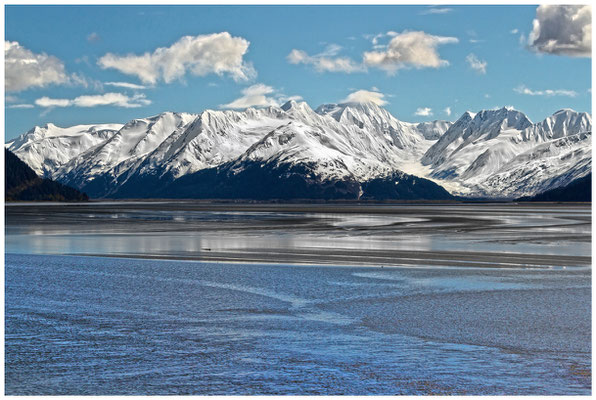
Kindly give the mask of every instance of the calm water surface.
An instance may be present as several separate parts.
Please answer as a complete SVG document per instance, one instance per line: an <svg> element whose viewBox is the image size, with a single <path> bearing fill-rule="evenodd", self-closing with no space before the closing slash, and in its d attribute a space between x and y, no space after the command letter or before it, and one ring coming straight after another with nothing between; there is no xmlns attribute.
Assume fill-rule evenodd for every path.
<svg viewBox="0 0 596 400"><path fill-rule="evenodd" d="M6 213L5 319L5 394L352 394L591 394L591 215L589 207L489 205L336 207L318 206L221 206L199 206L195 204L114 204L75 206L8 206ZM180 257L194 261L94 257L89 255ZM271 262L281 258L313 265L259 264L247 262L254 259ZM354 262L329 266L328 259Z"/></svg>

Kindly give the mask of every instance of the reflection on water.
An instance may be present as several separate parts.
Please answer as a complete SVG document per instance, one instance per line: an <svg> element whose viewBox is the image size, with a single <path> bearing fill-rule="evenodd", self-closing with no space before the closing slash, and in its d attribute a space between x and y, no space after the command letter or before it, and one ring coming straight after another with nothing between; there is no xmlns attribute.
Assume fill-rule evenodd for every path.
<svg viewBox="0 0 596 400"><path fill-rule="evenodd" d="M236 205L227 205L228 209L214 210L204 205L181 203L95 203L87 205L22 206L17 204L6 208L6 250L11 253L148 255L201 257L229 253L241 258L240 251L287 251L310 252L341 250L398 251L450 251L568 255L589 257L591 253L591 211L589 206L454 205L410 205L366 206L340 205L302 206L287 212L288 206L258 205L244 205L240 211Z"/></svg>

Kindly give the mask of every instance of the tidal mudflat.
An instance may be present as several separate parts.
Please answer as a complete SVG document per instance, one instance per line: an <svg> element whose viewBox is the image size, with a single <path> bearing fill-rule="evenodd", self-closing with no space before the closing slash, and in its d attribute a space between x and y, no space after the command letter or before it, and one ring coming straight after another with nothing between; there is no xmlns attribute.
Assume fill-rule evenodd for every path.
<svg viewBox="0 0 596 400"><path fill-rule="evenodd" d="M586 205L451 204L372 205L338 204L215 204L191 202L117 202L76 205L7 205L6 210L6 368L6 394L591 394L591 208Z"/></svg>

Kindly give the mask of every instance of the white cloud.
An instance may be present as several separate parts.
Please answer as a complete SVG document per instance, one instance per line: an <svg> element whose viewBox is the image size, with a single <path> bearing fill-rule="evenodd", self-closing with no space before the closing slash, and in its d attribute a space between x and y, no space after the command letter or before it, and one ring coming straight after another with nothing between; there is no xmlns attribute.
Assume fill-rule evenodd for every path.
<svg viewBox="0 0 596 400"><path fill-rule="evenodd" d="M381 45L379 44L379 40L386 37L394 37L400 34L394 31L389 31L385 33L381 33L374 35L370 36L371 42L374 46L372 47L377 48L384 48L387 46L385 45Z"/></svg>
<svg viewBox="0 0 596 400"><path fill-rule="evenodd" d="M363 65L359 64L347 57L338 57L337 55L342 47L331 43L331 45L327 46L326 50L316 55L309 55L303 50L294 49L287 55L287 61L291 64L300 64L311 65L319 72L341 72L348 73L361 72L365 71L365 67Z"/></svg>
<svg viewBox="0 0 596 400"><path fill-rule="evenodd" d="M535 96L543 96L548 97L559 96L575 97L579 94L572 90L559 89L553 90L554 89L536 90L528 89L525 85L521 85L513 89L517 93L526 95Z"/></svg>
<svg viewBox="0 0 596 400"><path fill-rule="evenodd" d="M80 96L74 99L74 105L78 107L92 107L108 105L127 108L137 108L142 106L151 104L151 101L147 99L144 94L136 94L130 97L121 93L107 93L100 95L88 95Z"/></svg>
<svg viewBox="0 0 596 400"><path fill-rule="evenodd" d="M510 32L510 34L516 34L520 31L516 28L514 30L513 28Z"/></svg>
<svg viewBox="0 0 596 400"><path fill-rule="evenodd" d="M125 82L105 82L104 84L108 86L119 87L125 88L128 89L140 90L147 89L147 86L141 85Z"/></svg>
<svg viewBox="0 0 596 400"><path fill-rule="evenodd" d="M244 109L250 107L257 107L278 106L289 100L301 100L301 96L285 96L272 87L261 83L258 83L242 90L242 96L227 104L219 105L219 108L226 109Z"/></svg>
<svg viewBox="0 0 596 400"><path fill-rule="evenodd" d="M47 108L58 107L85 107L85 108L101 106L114 106L126 108L136 108L151 104L151 101L147 99L144 94L137 94L130 96L120 93L106 93L99 95L85 95L79 96L73 99L60 99L50 98L45 96L35 100L35 104L41 107Z"/></svg>
<svg viewBox="0 0 596 400"><path fill-rule="evenodd" d="M141 55L128 54L124 56L120 56L109 53L98 59L98 65L104 69L113 68L125 74L136 76L145 84L155 84L160 80L170 83L185 76L187 72L196 76L204 76L209 74L228 75L237 81L244 81L252 79L257 75L251 64L247 63L243 58L247 51L250 43L246 39L239 37L233 37L227 32L213 34L183 37L169 47L158 48L151 53L147 52Z"/></svg>
<svg viewBox="0 0 596 400"><path fill-rule="evenodd" d="M27 109L34 108L34 105L30 104L12 104L14 105L9 105L8 108L13 109Z"/></svg>
<svg viewBox="0 0 596 400"><path fill-rule="evenodd" d="M85 88L92 88L97 91L103 91L103 83L97 80L85 76L82 74L74 73L69 76L67 83L70 85L81 86Z"/></svg>
<svg viewBox="0 0 596 400"><path fill-rule="evenodd" d="M454 10L451 8L446 7L440 8L436 7L432 7L420 13L421 15L434 14L444 14L449 13Z"/></svg>
<svg viewBox="0 0 596 400"><path fill-rule="evenodd" d="M486 74L486 72L487 62L484 60L480 60L475 54L471 53L466 58L466 60L470 67L478 73L481 74Z"/></svg>
<svg viewBox="0 0 596 400"><path fill-rule="evenodd" d="M446 107L444 110L444 112L447 116L451 116L452 112L452 111L450 107Z"/></svg>
<svg viewBox="0 0 596 400"><path fill-rule="evenodd" d="M591 6L587 5L540 5L536 11L536 17L533 21L533 28L528 38L528 44L531 49L537 52L578 57L591 57L591 36L592 32L591 27Z"/></svg>
<svg viewBox="0 0 596 400"><path fill-rule="evenodd" d="M45 96L35 100L35 104L41 107L47 108L52 107L67 107L72 105L72 100L66 99L55 99Z"/></svg>
<svg viewBox="0 0 596 400"><path fill-rule="evenodd" d="M87 36L87 41L92 42L96 42L100 40L100 35L95 32L93 32Z"/></svg>
<svg viewBox="0 0 596 400"><path fill-rule="evenodd" d="M242 109L250 107L258 107L274 105L278 105L277 101L274 98L266 96L275 92L274 88L270 86L259 83L251 86L242 90L243 96L227 104L220 105L220 108Z"/></svg>
<svg viewBox="0 0 596 400"><path fill-rule="evenodd" d="M432 109L428 107L424 107L420 108L417 108L416 113L415 111L414 115L419 116L432 116L433 114Z"/></svg>
<svg viewBox="0 0 596 400"><path fill-rule="evenodd" d="M5 87L6 91L20 91L35 87L45 87L51 84L60 84L67 83L69 78L65 70L64 63L56 57L42 53L38 54L31 51L22 46L17 42L13 42L5 41Z"/></svg>
<svg viewBox="0 0 596 400"><path fill-rule="evenodd" d="M369 66L376 67L384 70L389 74L394 74L397 70L410 67L417 68L437 68L449 65L449 62L441 59L436 49L440 45L459 42L457 38L451 37L434 36L421 31L406 31L393 37L384 51L377 51L365 52L363 55L365 64Z"/></svg>
<svg viewBox="0 0 596 400"><path fill-rule="evenodd" d="M351 93L344 99L339 102L344 103L373 103L382 106L386 105L388 102L384 99L385 95L378 91L358 90Z"/></svg>

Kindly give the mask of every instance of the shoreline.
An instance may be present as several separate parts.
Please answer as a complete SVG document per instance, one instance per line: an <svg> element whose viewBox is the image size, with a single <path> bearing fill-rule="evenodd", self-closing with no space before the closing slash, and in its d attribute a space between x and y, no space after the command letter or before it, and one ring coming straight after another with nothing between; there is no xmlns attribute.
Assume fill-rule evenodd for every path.
<svg viewBox="0 0 596 400"><path fill-rule="evenodd" d="M214 253L207 255L161 254L143 254L127 253L123 254L77 253L59 253L53 254L31 253L4 253L8 254L19 254L43 256L60 256L93 257L166 261L185 261L190 262L271 265L306 266L319 267L350 267L431 269L498 270L558 270L565 269L574 270L591 269L591 257L579 256L560 256L528 254L530 255L507 253L492 254L488 253L438 252L413 252L421 255L421 258L393 258L388 254L373 255L368 252L364 254L360 251L353 251L348 254L339 255L313 254L309 260L298 261L297 257L306 258L304 254L296 256L295 252L282 259L274 255L254 252ZM436 257L422 262L422 256ZM472 258L479 258L483 261L469 260ZM499 258L499 263L490 259ZM373 258L377 261L365 261ZM439 254L446 258L438 258Z"/></svg>

